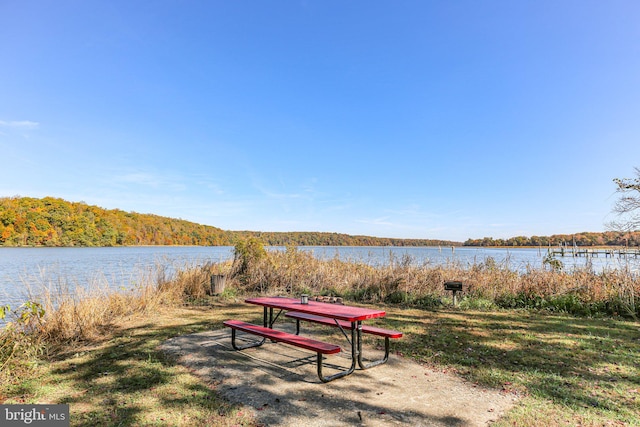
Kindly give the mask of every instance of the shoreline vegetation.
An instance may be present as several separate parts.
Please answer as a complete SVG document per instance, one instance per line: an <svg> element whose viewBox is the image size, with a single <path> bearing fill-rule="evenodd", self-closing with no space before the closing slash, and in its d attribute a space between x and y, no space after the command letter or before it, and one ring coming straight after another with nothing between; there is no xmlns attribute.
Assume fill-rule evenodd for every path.
<svg viewBox="0 0 640 427"><path fill-rule="evenodd" d="M233 261L186 267L168 280L161 265L135 288L119 292L107 289L91 289L74 294L44 292L19 308L0 307L0 316L9 321L0 334L0 403L70 403L72 425L256 425L246 410L225 401L216 394L216 384L203 384L156 349L161 342L173 336L223 327L221 322L232 316L256 316L240 302L249 295L334 295L351 304L383 306L389 315L379 325L403 331L406 337L393 346L399 357L408 357L426 365L454 373L479 384L518 394L522 399L496 426L639 425L640 337L637 318L640 314L640 281L633 271L617 270L598 273L584 269L565 272L550 258L543 268L516 273L489 258L475 265L414 266L410 257L401 257L381 267L335 259L320 260L290 245L285 251L267 251L257 237L236 242ZM450 279L464 282L457 307L442 284ZM211 276L226 275L226 287L220 295L212 295Z"/></svg>
<svg viewBox="0 0 640 427"><path fill-rule="evenodd" d="M237 242L255 237L268 246L439 246L518 247L626 247L640 247L640 232L587 232L546 236L518 236L506 239L487 237L460 242L438 239L417 239L385 238L369 236L356 236L339 233L319 232L286 232L230 231L177 219L113 209L109 210L79 202L71 202L51 197L39 198L17 197L0 197L0 247L30 247L155 246L159 245L234 246Z"/></svg>

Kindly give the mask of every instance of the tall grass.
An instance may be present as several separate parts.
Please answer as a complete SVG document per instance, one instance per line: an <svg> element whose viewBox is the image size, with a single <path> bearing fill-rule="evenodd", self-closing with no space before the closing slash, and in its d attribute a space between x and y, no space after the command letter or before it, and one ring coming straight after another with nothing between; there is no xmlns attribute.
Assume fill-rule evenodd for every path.
<svg viewBox="0 0 640 427"><path fill-rule="evenodd" d="M124 318L135 316L151 316L164 308L189 304L210 294L210 276L230 268L230 265L207 263L201 266L185 265L171 279L167 278L165 266L157 265L155 269L140 274L134 286L128 289L115 289L105 281L97 281L83 286L64 283L51 284L42 279L36 283L24 283L28 301L23 305L13 309L4 305L0 313L6 323L0 331L0 378L23 375L32 365L34 358L53 353L62 348L86 341L96 340L109 331L111 325Z"/></svg>
<svg viewBox="0 0 640 427"><path fill-rule="evenodd" d="M41 295L40 302L45 310L39 333L47 342L56 344L89 339L101 334L102 330L119 318L137 315L151 315L164 307L172 307L191 303L195 300L202 299L211 294L210 276L230 268L224 264L206 263L200 266L186 265L179 269L171 278L167 277L165 265L157 265L155 269L140 274L134 286L128 289L115 290L106 284L83 287L76 287L74 292L64 292L45 290Z"/></svg>
<svg viewBox="0 0 640 427"><path fill-rule="evenodd" d="M341 296L356 301L368 303L387 302L429 307L447 304L452 295L444 290L443 283L450 280L459 280L465 284L462 306L481 305L503 308L519 308L542 309L580 315L617 315L635 318L640 314L640 282L637 275L628 270L614 270L597 273L587 269L581 269L568 272L557 268L539 269L528 268L523 274L510 269L507 262L500 264L491 258L467 267L454 262L443 265L417 264L408 254L400 258L392 257L385 266L375 267L363 262L346 262L339 259L319 260L310 253L287 247L286 251L267 252L265 256L253 257L251 262L244 262L241 274L236 275L237 284L244 293L261 293L291 295L305 293Z"/></svg>

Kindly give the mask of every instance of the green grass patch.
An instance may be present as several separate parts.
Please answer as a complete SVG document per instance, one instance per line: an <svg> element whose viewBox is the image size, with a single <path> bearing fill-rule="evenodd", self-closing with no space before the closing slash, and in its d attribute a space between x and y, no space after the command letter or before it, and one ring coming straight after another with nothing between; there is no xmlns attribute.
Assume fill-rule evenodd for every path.
<svg viewBox="0 0 640 427"><path fill-rule="evenodd" d="M496 425L619 425L640 425L640 329L638 323L612 319L594 319L516 311L479 312L475 311L449 311L429 312L406 310L394 312L388 317L392 326L401 330L407 330L407 335L393 347L404 355L437 368L451 369L471 381L513 392L523 397L518 406Z"/></svg>

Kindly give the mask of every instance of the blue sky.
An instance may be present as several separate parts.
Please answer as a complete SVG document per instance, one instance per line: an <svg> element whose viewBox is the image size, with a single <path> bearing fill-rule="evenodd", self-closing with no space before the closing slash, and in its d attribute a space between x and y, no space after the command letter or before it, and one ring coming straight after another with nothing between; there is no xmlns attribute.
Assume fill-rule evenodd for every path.
<svg viewBox="0 0 640 427"><path fill-rule="evenodd" d="M616 198L614 177L633 177L640 158L640 3L636 1L156 1L41 1L4 0L0 5L0 196L56 197L105 207L180 218L229 230L280 231L323 231L386 237L451 239L545 235L604 230Z"/></svg>

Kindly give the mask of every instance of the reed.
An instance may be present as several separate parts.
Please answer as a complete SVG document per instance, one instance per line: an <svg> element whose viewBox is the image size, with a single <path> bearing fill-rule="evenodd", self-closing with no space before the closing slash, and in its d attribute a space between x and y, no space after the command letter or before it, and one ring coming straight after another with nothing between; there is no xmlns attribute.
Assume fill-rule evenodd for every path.
<svg viewBox="0 0 640 427"><path fill-rule="evenodd" d="M339 296L365 303L402 303L417 306L435 307L450 304L451 294L444 290L443 283L450 280L459 280L465 284L461 305L478 307L477 303L498 308L541 309L579 315L617 315L634 318L640 315L640 282L637 274L629 270L615 270L598 273L585 269L566 271L557 268L541 269L528 268L522 274L509 269L508 261L499 264L490 258L467 267L453 262L443 265L418 264L408 255L399 259L392 257L386 265L378 267L371 266L364 261L343 261L339 259L319 260L310 253L287 247L287 251L272 251L261 257L242 260L242 272L235 275L236 284L244 294L260 293L288 295L298 295L302 293Z"/></svg>
<svg viewBox="0 0 640 427"><path fill-rule="evenodd" d="M159 265L149 271L139 273L134 286L116 288L102 277L88 284L78 284L62 282L49 283L45 277L38 277L34 282L24 283L26 304L13 309L5 305L0 313L6 322L0 332L0 377L21 376L32 367L34 358L48 354L55 354L60 348L67 348L82 342L94 341L108 333L112 325L125 318L140 316L150 316L165 308L189 304L210 294L209 277L231 267L226 263L219 264L207 263L201 266L187 265L179 268L174 276L168 279L166 266Z"/></svg>
<svg viewBox="0 0 640 427"><path fill-rule="evenodd" d="M173 277L168 277L166 266L159 264L152 270L140 273L133 287L116 289L105 283L80 287L76 286L73 291L66 290L60 293L61 288L57 287L54 291L47 289L40 293L39 303L44 307L44 314L38 334L42 336L47 343L54 344L93 339L112 323L124 317L139 315L150 315L166 307L186 305L205 298L211 294L210 276L229 269L228 263L206 263L202 265L185 265L177 270Z"/></svg>

